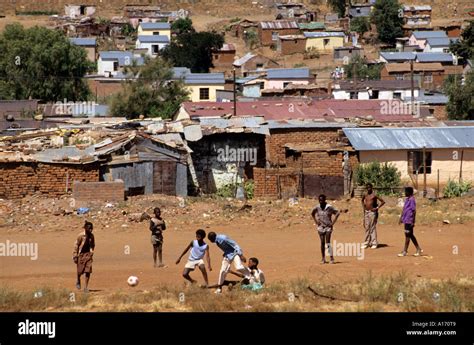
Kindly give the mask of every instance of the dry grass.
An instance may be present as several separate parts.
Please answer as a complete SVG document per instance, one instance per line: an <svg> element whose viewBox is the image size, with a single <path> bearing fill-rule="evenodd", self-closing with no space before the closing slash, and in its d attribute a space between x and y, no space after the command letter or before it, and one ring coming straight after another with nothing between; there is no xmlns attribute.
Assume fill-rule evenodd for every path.
<svg viewBox="0 0 474 345"><path fill-rule="evenodd" d="M324 311L385 311L448 312L469 312L474 310L474 280L470 277L460 277L443 281L410 278L403 272L390 276L375 277L370 273L361 279L340 285L324 284L304 279L295 280L287 283L275 282L260 292L251 292L236 288L231 291L224 290L223 295L216 295L210 291L194 286L183 288L168 286L160 286L149 292L135 289L122 290L108 294L76 294L76 303L71 303L69 292L65 290L40 289L43 293L42 297L34 298L34 293L17 292L5 287L0 288L0 311L76 311L169 312L173 311L184 312L219 312L244 311L251 312ZM180 293L184 293L184 300L180 300Z"/></svg>

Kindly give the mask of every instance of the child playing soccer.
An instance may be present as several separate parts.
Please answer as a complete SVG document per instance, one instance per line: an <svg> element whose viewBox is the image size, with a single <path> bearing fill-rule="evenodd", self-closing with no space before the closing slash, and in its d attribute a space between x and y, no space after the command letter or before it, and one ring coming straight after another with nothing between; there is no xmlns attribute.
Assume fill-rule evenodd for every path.
<svg viewBox="0 0 474 345"><path fill-rule="evenodd" d="M406 187L405 190L406 201L405 202L402 213L399 220L399 224L404 224L405 238L405 243L403 251L397 256L402 257L407 255L407 253L409 244L411 239L417 250L414 256L420 256L423 252L418 243L414 235L414 230L416 214L416 203L414 195L413 187Z"/></svg>
<svg viewBox="0 0 474 345"><path fill-rule="evenodd" d="M243 279L240 281L234 281L224 280L223 285L228 286L230 290L234 285L241 284L243 289L248 289L254 291L262 289L265 282L265 278L264 274L262 270L258 268L259 260L254 257L248 259L248 265L246 268L246 275L231 270L228 272L239 277ZM218 287L218 285L213 285L208 288L213 288Z"/></svg>
<svg viewBox="0 0 474 345"><path fill-rule="evenodd" d="M77 267L77 279L76 288L81 289L81 279L82 274L85 274L85 283L84 292L88 293L88 285L92 269L93 255L95 247L95 239L92 233L93 229L93 223L86 221L84 225L84 232L81 232L76 240L73 252L73 260Z"/></svg>
<svg viewBox="0 0 474 345"><path fill-rule="evenodd" d="M319 197L319 206L315 207L312 212L312 216L317 226L317 230L319 234L321 243L321 252L322 258L321 263L324 264L326 263L325 257L325 253L326 243L330 257L330 264L335 264L332 249L330 242L334 224L335 224L340 214L340 211L336 209L331 205L326 202L326 197L323 193ZM335 216L333 221L332 218L333 214Z"/></svg>
<svg viewBox="0 0 474 345"><path fill-rule="evenodd" d="M179 258L177 259L176 264L180 264L179 263L182 257L186 254L189 249L191 250L189 257L182 274L184 278L192 283L196 283L196 281L191 278L189 274L198 266L202 274L207 288L208 284L208 278L203 257L206 256L207 266L208 264L209 271L212 271L210 260L209 249L208 245L204 241L206 234L204 230L200 229L196 231L196 240L193 240L185 249Z"/></svg>
<svg viewBox="0 0 474 345"><path fill-rule="evenodd" d="M166 230L166 226L165 222L161 217L161 210L157 206L154 210L154 217L150 221L150 226L149 228L151 232L151 242L153 246L153 253L154 267L163 267L165 266L162 261L162 256L163 236L162 231ZM159 264L157 266L157 254L158 252Z"/></svg>

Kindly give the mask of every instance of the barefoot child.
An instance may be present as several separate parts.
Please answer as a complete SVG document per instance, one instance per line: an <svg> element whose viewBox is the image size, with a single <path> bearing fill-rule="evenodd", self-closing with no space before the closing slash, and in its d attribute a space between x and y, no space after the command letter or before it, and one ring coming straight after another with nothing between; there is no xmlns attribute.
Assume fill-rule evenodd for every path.
<svg viewBox="0 0 474 345"><path fill-rule="evenodd" d="M336 209L331 205L326 202L326 197L323 193L319 197L319 206L315 207L312 212L312 217L316 224L321 243L321 252L322 258L321 263L324 264L326 263L325 257L325 253L326 243L330 257L330 263L334 265L334 261L332 249L330 242L333 229L333 226L336 222L340 214L340 211ZM332 218L333 214L335 216L333 221Z"/></svg>
<svg viewBox="0 0 474 345"><path fill-rule="evenodd" d="M186 254L189 249L191 250L189 257L182 274L184 278L192 283L196 283L196 281L191 278L189 274L198 266L202 274L207 288L208 284L208 278L203 257L206 256L207 266L208 264L209 271L212 271L210 260L209 249L208 245L204 241L206 234L204 230L200 229L196 231L196 240L193 240L185 249L179 258L177 259L176 264L180 264L179 263L182 257Z"/></svg>
<svg viewBox="0 0 474 345"><path fill-rule="evenodd" d="M364 211L364 222L365 234L366 234L364 243L361 248L372 247L370 248L375 249L378 247L376 226L377 226L378 216L378 210L386 203L383 199L377 196L373 190L373 185L369 183L366 185L367 191L362 198L362 204ZM378 203L380 200L380 206Z"/></svg>
<svg viewBox="0 0 474 345"><path fill-rule="evenodd" d="M417 250L414 256L420 256L423 252L418 243L414 235L414 230L416 214L416 203L414 195L413 187L406 187L405 190L406 201L405 202L402 213L399 220L399 224L404 224L405 238L405 243L403 251L397 256L403 257L407 255L408 248L411 239Z"/></svg>
<svg viewBox="0 0 474 345"><path fill-rule="evenodd" d="M78 290L81 289L81 279L82 274L85 274L85 283L84 292L88 292L88 285L92 269L93 255L95 247L95 239L92 233L93 229L93 223L86 221L84 225L84 232L80 233L76 240L73 252L73 260L77 267L77 278L76 287Z"/></svg>
<svg viewBox="0 0 474 345"><path fill-rule="evenodd" d="M153 253L154 267L164 267L162 260L162 256L163 236L162 231L166 230L166 226L165 222L161 217L161 210L157 206L154 210L154 217L150 221L150 226L149 228L151 232L151 242L153 246ZM159 264L157 266L157 254L158 252Z"/></svg>

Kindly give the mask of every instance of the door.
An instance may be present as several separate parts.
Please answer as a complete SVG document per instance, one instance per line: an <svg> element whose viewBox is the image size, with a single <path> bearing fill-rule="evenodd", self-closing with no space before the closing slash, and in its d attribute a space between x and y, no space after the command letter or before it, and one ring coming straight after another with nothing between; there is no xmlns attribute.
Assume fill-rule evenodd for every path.
<svg viewBox="0 0 474 345"><path fill-rule="evenodd" d="M171 195L176 195L176 163L167 161L160 161L158 162L154 162L153 173L153 193L157 193Z"/></svg>
<svg viewBox="0 0 474 345"><path fill-rule="evenodd" d="M342 176L311 175L304 175L304 188L303 192L305 197L310 197L317 198L321 194L325 194L329 198L337 198L344 195L344 177Z"/></svg>

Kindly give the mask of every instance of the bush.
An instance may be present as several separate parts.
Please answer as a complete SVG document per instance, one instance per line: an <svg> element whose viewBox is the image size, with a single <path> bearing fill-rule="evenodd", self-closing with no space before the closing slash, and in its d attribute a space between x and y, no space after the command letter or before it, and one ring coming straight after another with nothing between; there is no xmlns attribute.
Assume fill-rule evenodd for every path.
<svg viewBox="0 0 474 345"><path fill-rule="evenodd" d="M236 193L237 188L240 187L240 184L231 183L223 186L218 189L217 190L215 194L220 197L229 198L234 198ZM244 188L245 194L247 199L252 199L254 196L254 181L252 180L247 180L244 184Z"/></svg>
<svg viewBox="0 0 474 345"><path fill-rule="evenodd" d="M370 182L375 188L380 189L380 194L391 194L393 189L399 188L401 183L401 174L398 170L395 165L387 163L381 164L376 161L370 163L364 164L360 164L356 169L354 174L355 180L358 185L365 185Z"/></svg>
<svg viewBox="0 0 474 345"><path fill-rule="evenodd" d="M318 49L314 47L307 48L304 54L304 59L316 59L320 57L320 55Z"/></svg>
<svg viewBox="0 0 474 345"><path fill-rule="evenodd" d="M450 179L444 189L443 192L444 197L449 198L455 197L459 197L463 195L468 192L471 188L471 182L467 181L461 182L457 182L453 180Z"/></svg>
<svg viewBox="0 0 474 345"><path fill-rule="evenodd" d="M247 180L244 185L244 187L247 199L253 199L254 195L254 181L252 180Z"/></svg>

